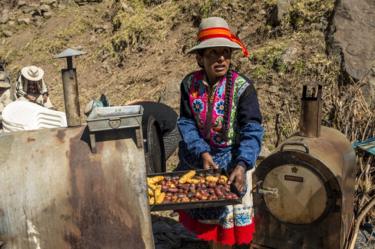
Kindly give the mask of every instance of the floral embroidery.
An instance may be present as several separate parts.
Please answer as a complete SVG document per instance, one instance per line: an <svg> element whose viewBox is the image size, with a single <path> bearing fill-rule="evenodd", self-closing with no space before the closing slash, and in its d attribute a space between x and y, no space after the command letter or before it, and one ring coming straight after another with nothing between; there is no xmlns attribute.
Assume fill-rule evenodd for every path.
<svg viewBox="0 0 375 249"><path fill-rule="evenodd" d="M215 147L223 147L230 146L234 141L237 128L236 118L237 114L238 90L247 82L244 78L239 76L235 71L232 76L233 76L234 88L232 89L233 93L230 104L231 107L228 125L227 137L228 139L224 140L222 132L224 120L225 110L224 106L226 78L225 77L219 82L213 86L211 99L210 100L210 105L212 102L211 124L212 126L209 132L211 134L206 134L205 126L207 121L208 109L207 105L209 100L208 91L207 87L203 84L204 76L204 71L197 71L191 78L192 81L190 86L189 95L190 106L192 111L193 111L195 120L200 133L205 136L209 135L210 139L209 143Z"/></svg>
<svg viewBox="0 0 375 249"><path fill-rule="evenodd" d="M214 143L218 144L219 145L225 144L224 143L225 141L223 139L221 135L222 134L215 134L213 138Z"/></svg>
<svg viewBox="0 0 375 249"><path fill-rule="evenodd" d="M234 222L236 226L243 226L251 224L251 216L250 212L245 212L247 213L238 213L236 214Z"/></svg>
<svg viewBox="0 0 375 249"><path fill-rule="evenodd" d="M202 112L203 108L204 110L204 105L203 101L199 99L195 99L192 104L193 104L193 109L195 113L199 113Z"/></svg>
<svg viewBox="0 0 375 249"><path fill-rule="evenodd" d="M223 120L223 116L219 116L216 120L214 125L213 128L214 131L219 132L222 130Z"/></svg>
<svg viewBox="0 0 375 249"><path fill-rule="evenodd" d="M224 100L219 100L221 101L216 102L215 106L215 110L216 114L220 115L224 115Z"/></svg>

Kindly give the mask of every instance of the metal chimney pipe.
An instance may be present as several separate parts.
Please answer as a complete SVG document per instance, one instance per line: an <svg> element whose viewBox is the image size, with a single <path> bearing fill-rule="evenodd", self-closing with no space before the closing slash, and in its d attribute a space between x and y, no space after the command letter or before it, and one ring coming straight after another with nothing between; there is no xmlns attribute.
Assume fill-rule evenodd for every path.
<svg viewBox="0 0 375 249"><path fill-rule="evenodd" d="M67 120L68 127L81 126L80 114L80 110L78 88L78 84L77 79L76 70L73 66L73 59L72 61L73 56L78 56L84 54L83 52L69 48L54 57L57 58L67 58L67 68L61 70L63 86L64 95L65 109Z"/></svg>
<svg viewBox="0 0 375 249"><path fill-rule="evenodd" d="M322 104L322 86L318 84L318 90L316 94L314 87L311 96L307 96L307 85L303 85L303 91L301 100L302 108L301 106L300 129L300 135L307 137L318 137L320 136Z"/></svg>

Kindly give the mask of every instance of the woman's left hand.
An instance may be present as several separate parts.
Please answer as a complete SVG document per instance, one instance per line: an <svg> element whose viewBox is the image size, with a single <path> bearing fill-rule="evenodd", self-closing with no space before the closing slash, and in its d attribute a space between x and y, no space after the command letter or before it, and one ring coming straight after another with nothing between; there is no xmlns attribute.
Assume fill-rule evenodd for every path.
<svg viewBox="0 0 375 249"><path fill-rule="evenodd" d="M234 183L234 185L237 189L239 192L243 192L245 185L245 175L246 171L244 167L239 165L237 165L230 175L228 183L230 183L228 184Z"/></svg>

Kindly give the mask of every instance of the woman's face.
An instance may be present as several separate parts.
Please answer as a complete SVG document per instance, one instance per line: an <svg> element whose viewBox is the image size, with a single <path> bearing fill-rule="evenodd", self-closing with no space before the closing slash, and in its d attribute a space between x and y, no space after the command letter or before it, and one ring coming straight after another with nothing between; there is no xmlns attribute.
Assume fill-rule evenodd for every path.
<svg viewBox="0 0 375 249"><path fill-rule="evenodd" d="M216 47L204 49L203 53L197 53L197 60L198 64L202 66L206 72L210 82L216 82L218 79L226 74L229 68L231 60L231 55L232 51L231 48L225 47Z"/></svg>

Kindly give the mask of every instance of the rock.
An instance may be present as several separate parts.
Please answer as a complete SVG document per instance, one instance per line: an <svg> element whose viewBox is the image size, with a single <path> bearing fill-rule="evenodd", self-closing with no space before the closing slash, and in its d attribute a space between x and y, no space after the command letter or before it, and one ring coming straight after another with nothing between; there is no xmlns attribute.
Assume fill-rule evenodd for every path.
<svg viewBox="0 0 375 249"><path fill-rule="evenodd" d="M21 8L23 13L25 14L29 14L36 10L36 8L32 6L28 5L24 6Z"/></svg>
<svg viewBox="0 0 375 249"><path fill-rule="evenodd" d="M5 30L3 31L2 32L5 37L10 37L14 34L12 32L8 30Z"/></svg>
<svg viewBox="0 0 375 249"><path fill-rule="evenodd" d="M50 10L49 12L45 12L43 13L43 17L47 19L53 16L51 15L53 14Z"/></svg>
<svg viewBox="0 0 375 249"><path fill-rule="evenodd" d="M45 4L44 4L40 6L39 9L41 13L48 12L52 9L51 8L49 5Z"/></svg>
<svg viewBox="0 0 375 249"><path fill-rule="evenodd" d="M78 5L82 5L86 3L90 3L94 2L95 3L99 3L103 1L101 0L74 0L76 4L77 3Z"/></svg>
<svg viewBox="0 0 375 249"><path fill-rule="evenodd" d="M294 1L295 0L278 0L277 3L277 16L279 21L281 21L284 15L288 13L291 5Z"/></svg>
<svg viewBox="0 0 375 249"><path fill-rule="evenodd" d="M17 3L17 8L21 8L22 7L27 5L25 4L27 4L25 0L19 0Z"/></svg>
<svg viewBox="0 0 375 249"><path fill-rule="evenodd" d="M18 18L17 21L18 24L24 24L29 25L31 23L31 19L27 17L22 17L24 18Z"/></svg>
<svg viewBox="0 0 375 249"><path fill-rule="evenodd" d="M11 19L8 23L9 26L15 26L16 24L16 22L12 20Z"/></svg>
<svg viewBox="0 0 375 249"><path fill-rule="evenodd" d="M53 5L57 4L57 0L41 0L41 5L45 4L49 5Z"/></svg>
<svg viewBox="0 0 375 249"><path fill-rule="evenodd" d="M61 3L58 5L58 7L61 11L62 10L66 8L66 5Z"/></svg>
<svg viewBox="0 0 375 249"><path fill-rule="evenodd" d="M9 16L9 11L8 9L4 9L1 13L0 22L0 24L6 24L9 20L10 19Z"/></svg>
<svg viewBox="0 0 375 249"><path fill-rule="evenodd" d="M106 29L105 25L97 24L93 26L94 32L97 33L102 33L106 31Z"/></svg>
<svg viewBox="0 0 375 249"><path fill-rule="evenodd" d="M285 64L289 64L295 62L299 57L299 52L301 51L301 47L299 43L297 42L291 42L288 47L283 54L282 53L281 59L284 65Z"/></svg>
<svg viewBox="0 0 375 249"><path fill-rule="evenodd" d="M357 80L362 79L370 69L375 58L375 1L361 0L339 0L335 11L333 23L334 27L330 27L331 33L328 45L329 51L336 54L343 54L343 58L342 63L346 73Z"/></svg>

